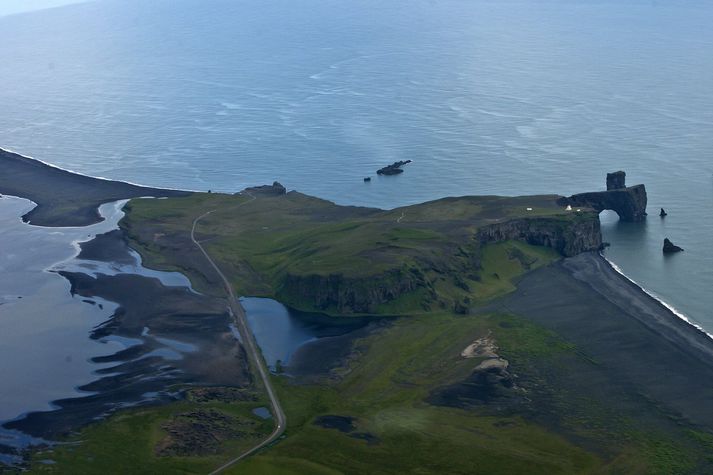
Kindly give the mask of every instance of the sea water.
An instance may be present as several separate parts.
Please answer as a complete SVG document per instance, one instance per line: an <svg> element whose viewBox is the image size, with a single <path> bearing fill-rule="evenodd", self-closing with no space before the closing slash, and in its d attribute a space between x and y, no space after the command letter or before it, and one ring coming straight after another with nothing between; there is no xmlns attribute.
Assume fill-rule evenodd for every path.
<svg viewBox="0 0 713 475"><path fill-rule="evenodd" d="M700 1L634 1L332 0L274 1L240 0L107 0L0 18L0 146L84 173L157 186L230 191L278 180L290 188L338 202L389 208L452 195L487 194L573 193L604 188L605 173L625 169L630 184L647 184L651 214L645 224L622 224L610 213L603 216L605 239L613 244L606 253L627 275L711 331L713 323L713 153L713 3ZM361 181L383 165L402 159L414 160L401 176ZM687 250L667 258L660 252L664 236ZM670 212L663 221L657 216L659 206Z"/></svg>

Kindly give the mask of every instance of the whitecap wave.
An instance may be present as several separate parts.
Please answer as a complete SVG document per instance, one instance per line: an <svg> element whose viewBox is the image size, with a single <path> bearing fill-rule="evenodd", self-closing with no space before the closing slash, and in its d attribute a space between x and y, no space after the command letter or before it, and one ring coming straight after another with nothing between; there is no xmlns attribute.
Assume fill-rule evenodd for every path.
<svg viewBox="0 0 713 475"><path fill-rule="evenodd" d="M684 321L704 334L708 337L713 340L713 335L707 331L700 325L692 320L682 312L677 309L672 305L663 300L661 297L643 287L638 283L626 275L619 266L618 266L613 262L602 255L604 259L611 267L615 271L640 289L646 294L661 304L677 317Z"/></svg>

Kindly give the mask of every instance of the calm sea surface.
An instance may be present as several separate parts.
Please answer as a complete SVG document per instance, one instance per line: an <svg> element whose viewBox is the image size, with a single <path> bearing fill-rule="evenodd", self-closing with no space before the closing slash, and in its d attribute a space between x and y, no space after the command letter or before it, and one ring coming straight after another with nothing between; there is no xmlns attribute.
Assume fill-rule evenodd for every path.
<svg viewBox="0 0 713 475"><path fill-rule="evenodd" d="M230 191L279 179L286 187L346 204L393 207L451 195L490 194L572 193L603 188L605 172L625 169L630 183L647 184L651 215L645 224L617 224L616 217L604 216L606 238L613 246L606 253L626 274L713 332L713 63L713 3L693 1L605 1L527 2L464 0L354 1L108 0L0 18L0 146L81 172L150 185ZM401 158L414 160L402 176L361 181L380 167ZM685 253L665 258L659 252L664 236L685 248ZM661 205L670 213L663 222L656 214Z"/></svg>

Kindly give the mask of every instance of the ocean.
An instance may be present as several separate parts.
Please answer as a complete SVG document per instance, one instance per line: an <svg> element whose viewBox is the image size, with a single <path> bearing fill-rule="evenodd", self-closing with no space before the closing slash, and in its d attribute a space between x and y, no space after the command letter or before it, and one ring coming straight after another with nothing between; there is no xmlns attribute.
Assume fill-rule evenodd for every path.
<svg viewBox="0 0 713 475"><path fill-rule="evenodd" d="M0 146L79 172L155 186L207 190L232 191L277 180L289 188L345 204L390 208L447 196L474 194L564 194L603 189L607 171L626 170L629 184L647 184L650 216L644 224L620 223L611 212L602 215L605 240L613 244L605 253L625 274L709 331L713 332L713 58L713 3L694 1L603 1L363 0L243 1L225 0L104 0L0 18ZM412 159L402 176L361 180L385 164ZM660 252L664 236L686 249L684 253L666 257ZM657 217L660 206L670 213L664 220Z"/></svg>

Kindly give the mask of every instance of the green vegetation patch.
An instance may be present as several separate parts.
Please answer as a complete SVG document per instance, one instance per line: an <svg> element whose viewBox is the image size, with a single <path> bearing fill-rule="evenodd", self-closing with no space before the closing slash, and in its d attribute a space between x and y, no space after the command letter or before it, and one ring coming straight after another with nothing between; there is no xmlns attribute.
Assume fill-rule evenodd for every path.
<svg viewBox="0 0 713 475"><path fill-rule="evenodd" d="M206 398L199 402L189 400L158 406L125 410L101 422L89 426L73 437L54 447L33 453L31 473L83 474L116 473L148 474L163 473L208 473L235 454L247 449L266 437L272 430L272 420L264 420L251 413L252 409L266 405L263 401L228 403ZM53 464L43 464L42 460L53 460Z"/></svg>

